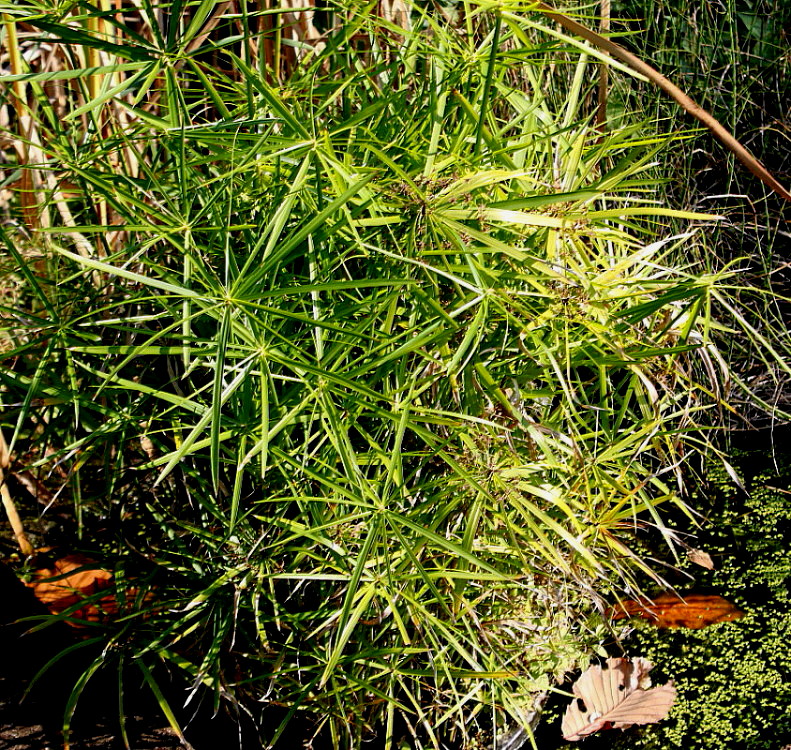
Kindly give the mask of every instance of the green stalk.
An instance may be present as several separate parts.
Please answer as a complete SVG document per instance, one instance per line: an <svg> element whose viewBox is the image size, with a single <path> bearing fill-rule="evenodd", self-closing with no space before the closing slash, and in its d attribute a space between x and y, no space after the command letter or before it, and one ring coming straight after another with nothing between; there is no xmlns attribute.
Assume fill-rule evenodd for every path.
<svg viewBox="0 0 791 750"><path fill-rule="evenodd" d="M482 141L482 137L485 124L486 115L488 111L497 54L499 50L500 37L502 21L502 17L499 11L495 11L495 24L492 36L491 47L487 67L485 82L480 104L478 125L473 153L475 157L479 157Z"/></svg>

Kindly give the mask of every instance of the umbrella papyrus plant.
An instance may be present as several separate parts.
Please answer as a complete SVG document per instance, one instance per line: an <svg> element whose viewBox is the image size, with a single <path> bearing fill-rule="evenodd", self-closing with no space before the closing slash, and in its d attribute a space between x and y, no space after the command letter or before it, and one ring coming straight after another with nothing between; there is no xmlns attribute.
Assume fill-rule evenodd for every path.
<svg viewBox="0 0 791 750"><path fill-rule="evenodd" d="M358 747L377 727L392 747L406 733L417 747L440 747L446 735L461 743L506 714L516 718L603 635L586 618L604 591L639 591L639 573L661 578L635 551L635 537L651 533L675 541L663 522L663 505L681 507L686 466L707 445L706 432L728 413L731 380L722 340L733 341L732 321L716 319L711 299L727 293L728 269L698 269L684 253L705 239L698 226L718 217L659 206L652 171L661 143L636 121L613 122L602 139L586 106L592 51L536 17L473 6L460 22L410 3L412 23L406 26L346 1L298 21L296 6L202 3L176 14L168 2L131 7L118 17L87 5L69 9L7 4L23 48L46 42L60 52L63 69L29 71L49 167L62 183L74 225L62 218L31 237L51 239L47 280L31 271L18 234L0 226L8 254L25 285L15 340L0 376L12 399L18 440L39 440L38 424L59 435L55 460L98 483L81 515L117 519L116 558L150 566L166 606L122 624L137 627L131 655L167 660L199 690L244 701L274 744L298 713L339 747ZM98 71L79 62L110 55L125 61ZM77 234L102 245L102 252L79 252ZM298 52L277 64L278 37ZM688 224L674 236L662 224L672 217ZM48 94L51 79L63 82L63 97Z"/></svg>

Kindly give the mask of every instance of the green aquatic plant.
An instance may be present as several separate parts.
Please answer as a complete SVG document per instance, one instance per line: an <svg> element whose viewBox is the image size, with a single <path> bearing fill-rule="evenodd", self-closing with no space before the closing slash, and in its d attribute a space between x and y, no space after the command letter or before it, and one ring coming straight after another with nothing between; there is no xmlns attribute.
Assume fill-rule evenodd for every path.
<svg viewBox="0 0 791 750"><path fill-rule="evenodd" d="M712 494L700 504L708 509L709 529L705 532L706 548L717 563L716 571L696 573L700 585L712 588L731 599L744 610L746 616L732 623L723 623L698 630L660 630L641 624L627 646L658 664L661 675L672 677L678 689L678 700L665 724L636 731L609 746L617 748L691 748L695 750L712 750L716 748L742 748L773 750L791 741L791 655L787 646L791 637L791 555L788 544L791 519L788 490L791 468L783 456L780 472L765 469L745 481L750 497L734 486L729 474L714 468L711 472ZM740 464L746 468L764 458L752 453L743 454Z"/></svg>

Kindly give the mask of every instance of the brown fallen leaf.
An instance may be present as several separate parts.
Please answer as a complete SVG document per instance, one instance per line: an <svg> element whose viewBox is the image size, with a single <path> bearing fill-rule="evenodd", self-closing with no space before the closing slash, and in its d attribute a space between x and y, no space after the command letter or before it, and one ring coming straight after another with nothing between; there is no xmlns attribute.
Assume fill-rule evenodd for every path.
<svg viewBox="0 0 791 750"><path fill-rule="evenodd" d="M744 614L732 603L719 595L687 594L682 597L672 594L663 594L644 602L633 600L622 601L620 606L609 611L613 620L630 616L645 619L660 628L681 628L698 629L717 623L731 621L741 618Z"/></svg>
<svg viewBox="0 0 791 750"><path fill-rule="evenodd" d="M54 614L59 614L84 601L85 605L70 612L68 623L75 627L80 627L79 621L96 622L104 620L110 615L117 614L118 608L114 593L108 591L107 595L94 599L94 595L111 587L113 580L112 573L102 568L93 560L82 554L68 554L48 563L46 567L36 569L34 579L26 584L32 589L35 596L41 602Z"/></svg>
<svg viewBox="0 0 791 750"><path fill-rule="evenodd" d="M705 551L698 549L689 549L687 552L687 556L690 561L709 570L714 570L714 564L710 555Z"/></svg>
<svg viewBox="0 0 791 750"><path fill-rule="evenodd" d="M650 689L648 673L653 665L642 657L631 658L608 658L605 667L595 665L586 670L574 684L572 688L575 698L565 712L561 727L564 739L568 741L578 741L600 730L611 728L625 729L636 724L656 723L666 717L675 698L675 688L672 683Z"/></svg>

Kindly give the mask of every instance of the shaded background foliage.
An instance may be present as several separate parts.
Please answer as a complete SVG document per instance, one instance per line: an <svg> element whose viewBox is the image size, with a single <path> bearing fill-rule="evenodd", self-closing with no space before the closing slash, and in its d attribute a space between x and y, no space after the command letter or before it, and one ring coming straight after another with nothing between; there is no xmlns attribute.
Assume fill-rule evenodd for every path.
<svg viewBox="0 0 791 750"><path fill-rule="evenodd" d="M689 5L672 1L650 1L637 3L617 2L612 5L616 26L639 32L627 38L627 44L644 54L698 102L734 132L785 183L791 174L788 153L790 83L788 75L789 55L788 33L791 26L791 9L780 0L760 0L739 4L728 1ZM694 203L707 196L729 193L755 195L748 185L752 180L734 166L731 156L712 147L703 135L668 159L674 194L682 203ZM657 118L671 121L676 113L669 102L650 95L643 83L633 87L649 110L653 108ZM776 214L779 202L770 196L768 208ZM765 212L756 207L759 218ZM734 250L738 255L741 245L737 244ZM746 222L748 228L755 222Z"/></svg>
<svg viewBox="0 0 791 750"><path fill-rule="evenodd" d="M650 0L646 2L613 2L614 30L632 32L623 42L652 62L734 132L785 185L791 181L791 149L791 57L789 53L791 6L782 0L685 4L674 0ZM786 327L791 311L787 301L791 292L791 272L788 267L791 245L783 202L771 193L762 201L760 187L734 163L733 157L703 132L665 155L661 169L669 196L683 206L717 206L730 220L709 229L712 251L718 258L749 258L748 275L755 284L774 290L780 298L767 303L747 297L742 300L742 308L757 328ZM626 112L638 107L653 114L668 129L683 127L672 104L639 81L625 91L615 82L617 98L622 96ZM744 356L741 369L770 403L786 408L786 397L766 376L764 365ZM743 403L742 409L757 424L767 425L764 417Z"/></svg>

